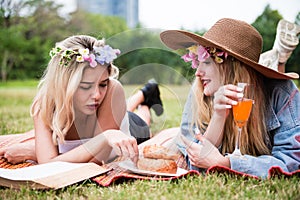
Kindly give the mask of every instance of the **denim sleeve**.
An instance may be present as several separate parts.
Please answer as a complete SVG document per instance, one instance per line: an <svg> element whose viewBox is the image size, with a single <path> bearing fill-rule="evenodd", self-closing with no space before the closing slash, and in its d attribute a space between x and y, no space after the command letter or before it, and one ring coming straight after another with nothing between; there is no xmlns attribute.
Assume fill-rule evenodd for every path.
<svg viewBox="0 0 300 200"><path fill-rule="evenodd" d="M267 123L267 127L273 138L273 141L271 155L264 155L256 157L248 155L245 155L245 159L230 157L231 168L234 170L262 177L264 178L268 176L268 170L274 166L278 166L288 173L299 169L300 163L300 96L299 91L292 81L278 81L275 85L271 97L270 104L272 108L270 109Z"/></svg>

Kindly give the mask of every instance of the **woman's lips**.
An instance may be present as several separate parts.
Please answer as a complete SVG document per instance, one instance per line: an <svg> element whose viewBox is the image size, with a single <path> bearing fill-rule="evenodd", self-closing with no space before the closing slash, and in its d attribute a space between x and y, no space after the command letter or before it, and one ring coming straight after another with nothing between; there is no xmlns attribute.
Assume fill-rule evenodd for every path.
<svg viewBox="0 0 300 200"><path fill-rule="evenodd" d="M96 110L99 106L99 104L91 104L86 106L88 107L88 108L92 110Z"/></svg>
<svg viewBox="0 0 300 200"><path fill-rule="evenodd" d="M207 84L211 81L207 80L202 80L203 87L207 86Z"/></svg>

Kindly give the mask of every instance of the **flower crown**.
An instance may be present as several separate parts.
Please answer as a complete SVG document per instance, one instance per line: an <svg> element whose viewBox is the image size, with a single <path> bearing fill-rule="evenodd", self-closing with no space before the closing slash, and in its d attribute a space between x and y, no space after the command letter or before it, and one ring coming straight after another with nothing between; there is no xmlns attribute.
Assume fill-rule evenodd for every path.
<svg viewBox="0 0 300 200"><path fill-rule="evenodd" d="M60 55L61 57L60 61L60 65L67 67L72 58L72 56L76 55L76 61L79 62L85 62L85 61L89 62L90 66L94 68L97 66L97 63L104 65L105 63L109 64L110 63L115 59L117 58L117 55L121 53L119 49L114 49L108 45L104 45L104 46L97 47L93 47L93 53L90 53L89 49L88 48L84 49L80 49L77 51L71 49L67 49L63 50L62 48L58 46L52 49L49 54L50 54L51 58L57 55Z"/></svg>
<svg viewBox="0 0 300 200"><path fill-rule="evenodd" d="M222 51L214 47L204 47L200 45L194 45L186 49L190 51L181 57L185 62L192 62L192 68L195 69L199 66L199 61L205 61L207 58L212 57L215 61L217 63L223 63L225 59L226 59L228 55L227 52Z"/></svg>

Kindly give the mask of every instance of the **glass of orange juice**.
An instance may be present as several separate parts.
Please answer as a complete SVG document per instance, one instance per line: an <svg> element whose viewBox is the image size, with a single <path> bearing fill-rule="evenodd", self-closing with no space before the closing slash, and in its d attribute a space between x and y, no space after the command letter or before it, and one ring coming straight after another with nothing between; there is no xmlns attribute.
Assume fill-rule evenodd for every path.
<svg viewBox="0 0 300 200"><path fill-rule="evenodd" d="M238 135L236 139L235 149L233 153L232 152L232 156L242 156L239 145L242 128L247 122L250 115L252 108L253 103L254 105L253 94L254 90L252 86L250 84L244 83L238 83L238 87L242 87L243 89L243 97L239 98L238 100L238 104L233 106L232 108L234 120L237 126L238 130Z"/></svg>

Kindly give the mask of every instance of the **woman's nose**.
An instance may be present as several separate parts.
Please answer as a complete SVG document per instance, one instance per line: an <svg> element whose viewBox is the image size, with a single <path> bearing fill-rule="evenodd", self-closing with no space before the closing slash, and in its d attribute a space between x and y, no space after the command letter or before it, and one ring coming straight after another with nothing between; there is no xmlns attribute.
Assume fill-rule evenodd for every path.
<svg viewBox="0 0 300 200"><path fill-rule="evenodd" d="M93 94L93 98L97 100L101 97L101 92L98 88L96 89L95 90Z"/></svg>
<svg viewBox="0 0 300 200"><path fill-rule="evenodd" d="M200 76L204 76L205 73L202 69L201 71L201 67L199 65L195 73L196 74L194 75L199 77Z"/></svg>

